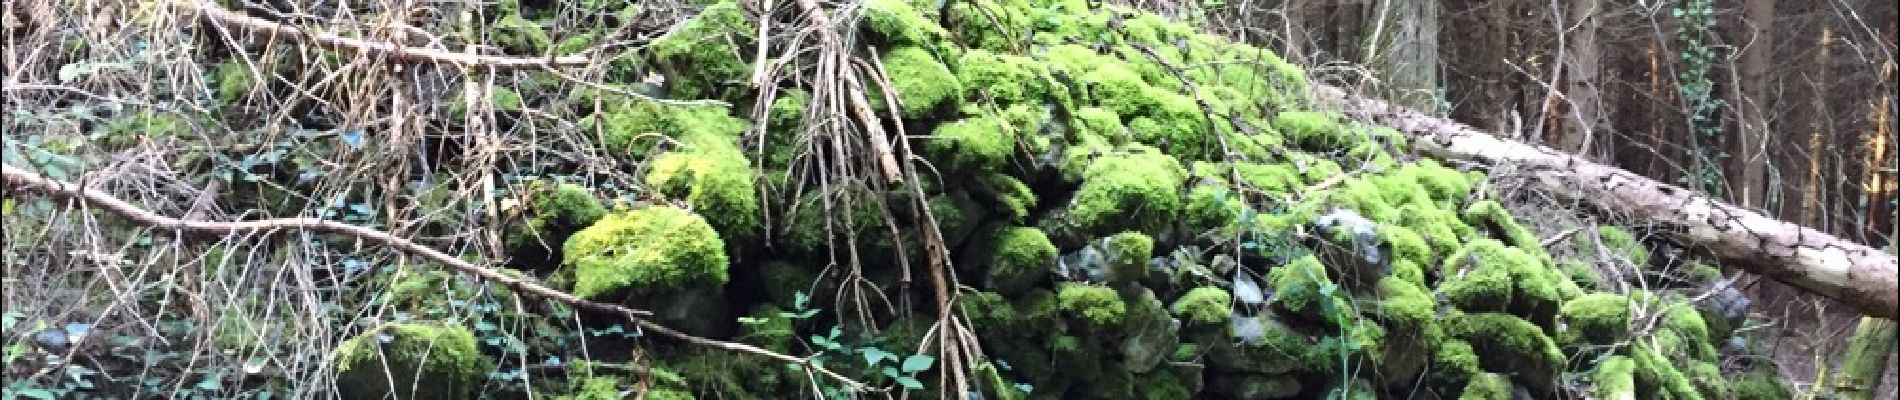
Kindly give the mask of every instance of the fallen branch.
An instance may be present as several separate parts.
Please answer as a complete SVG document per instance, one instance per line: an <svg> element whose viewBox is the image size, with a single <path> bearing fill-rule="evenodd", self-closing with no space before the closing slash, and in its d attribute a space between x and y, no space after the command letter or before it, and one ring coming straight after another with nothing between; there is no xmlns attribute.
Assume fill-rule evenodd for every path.
<svg viewBox="0 0 1900 400"><path fill-rule="evenodd" d="M592 301L490 268L477 265L415 242L372 229L316 218L287 218L231 222L187 220L160 215L123 201L111 195L71 183L49 179L35 173L11 166L0 166L0 186L8 197L19 196L23 190L42 192L56 197L95 205L140 225L156 229L185 233L225 236L240 235L263 235L299 230L348 236L398 249L504 285L517 291L604 313L620 315L644 329L697 345L755 354L797 364L842 382L854 389L861 390L868 386L812 363L808 360L740 343L726 342L690 335L641 318L652 313L619 305Z"/></svg>
<svg viewBox="0 0 1900 400"><path fill-rule="evenodd" d="M1328 86L1315 87L1319 100L1355 118L1396 129L1407 135L1413 148L1436 158L1468 161L1487 166L1514 165L1532 177L1531 183L1555 195L1666 226L1665 235L1684 245L1702 247L1726 263L1842 302L1869 316L1900 319L1900 293L1895 255L1722 202L1708 196L1542 146L1501 139L1461 123L1410 110Z"/></svg>
<svg viewBox="0 0 1900 400"><path fill-rule="evenodd" d="M558 67L576 67L589 65L591 61L587 57L574 55L544 58L535 58L479 55L401 46L397 44L344 37L336 34L316 32L226 10L214 3L206 0L179 0L180 5L185 5L199 12L201 16L216 24L226 24L261 33L286 36L339 50L384 55L401 61L450 63L464 66L502 70L529 69L542 69Z"/></svg>

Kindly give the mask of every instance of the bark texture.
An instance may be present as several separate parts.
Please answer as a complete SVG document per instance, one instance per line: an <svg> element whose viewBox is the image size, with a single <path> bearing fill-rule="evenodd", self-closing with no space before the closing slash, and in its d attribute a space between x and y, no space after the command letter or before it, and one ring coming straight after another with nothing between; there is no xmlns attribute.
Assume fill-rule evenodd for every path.
<svg viewBox="0 0 1900 400"><path fill-rule="evenodd" d="M1470 126L1356 95L1335 87L1315 87L1317 98L1358 119L1403 131L1411 140L1413 149L1431 157L1472 162L1487 166L1513 165L1535 178L1531 181L1555 195L1664 226L1673 239L1686 246L1700 246L1729 264L1842 302L1869 316L1900 319L1900 283L1896 276L1896 257L1886 252L1796 224L1771 218L1688 190L1542 146L1500 139Z"/></svg>

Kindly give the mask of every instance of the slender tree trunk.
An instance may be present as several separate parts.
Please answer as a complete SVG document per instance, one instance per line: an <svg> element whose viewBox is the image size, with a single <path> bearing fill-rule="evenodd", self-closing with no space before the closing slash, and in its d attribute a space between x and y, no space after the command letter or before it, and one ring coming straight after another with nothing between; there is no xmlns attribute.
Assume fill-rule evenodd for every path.
<svg viewBox="0 0 1900 400"><path fill-rule="evenodd" d="M1597 34L1605 5L1599 0L1572 0L1563 26L1575 26L1575 30L1565 35L1567 51L1564 86L1570 117L1564 124L1571 127L1555 145L1560 149L1589 158L1593 153L1610 154L1608 149L1597 149L1599 123L1601 118L1601 95L1598 89L1601 67L1600 43Z"/></svg>
<svg viewBox="0 0 1900 400"><path fill-rule="evenodd" d="M1735 170L1730 172L1733 189L1732 198L1745 207L1757 208L1765 206L1765 190L1768 190L1766 168L1769 158L1765 151L1771 126L1769 121L1773 104L1771 100L1771 71L1775 39L1773 34L1776 0L1747 0L1744 6L1742 33L1730 41L1741 49L1738 77L1740 97L1730 102L1741 111L1739 134L1735 137L1733 149Z"/></svg>
<svg viewBox="0 0 1900 400"><path fill-rule="evenodd" d="M1437 108L1438 68L1438 2L1427 0L1379 0L1367 19L1367 32L1363 52L1366 64L1370 66L1383 83L1383 95L1402 105L1419 110L1433 110Z"/></svg>

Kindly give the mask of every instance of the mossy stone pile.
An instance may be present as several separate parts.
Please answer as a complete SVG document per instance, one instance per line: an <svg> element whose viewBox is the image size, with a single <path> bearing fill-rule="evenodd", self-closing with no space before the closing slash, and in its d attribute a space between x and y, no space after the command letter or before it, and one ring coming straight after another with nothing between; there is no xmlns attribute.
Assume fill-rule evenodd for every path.
<svg viewBox="0 0 1900 400"><path fill-rule="evenodd" d="M1407 141L1393 129L1359 124L1304 102L1305 73L1269 51L1196 31L1192 25L1124 7L1077 0L983 0L951 2L945 9L921 0L869 0L858 9L865 48L877 48L898 105L870 96L881 112L895 111L914 135L912 146L934 169L921 200L905 191L789 180L810 87L782 87L762 131L751 131L750 110L634 101L616 103L587 118L604 126L602 148L649 161L643 180L658 201L603 211L562 186L534 208L547 216L531 229L565 239L561 268L576 295L610 301L689 291L720 298L709 306L766 320L793 306L794 293L830 293L838 288L819 271L856 262L868 282L896 296L922 296L902 291L898 276L926 276L913 203L922 200L939 222L964 286L957 302L990 358L982 391L1003 398L1258 398L1432 394L1442 397L1501 398L1575 390L1650 398L1725 398L1778 393L1773 383L1725 380L1716 366L1716 336L1676 289L1617 294L1574 260L1556 258L1504 208L1477 189L1485 176L1403 156ZM729 45L752 46L757 26L737 3L716 2L629 62L667 72L670 97L710 97L750 105L750 61ZM766 364L726 361L725 353L661 349L655 356L704 394L786 397L802 376ZM730 339L796 352L793 340L837 326L872 343L871 330L839 315L792 323L750 324ZM922 337L915 317L884 321L883 340ZM1611 346L1639 334L1628 323L1636 315L1661 315L1649 341ZM1635 242L1614 236L1606 244L1630 259L1648 256ZM1318 225L1320 217L1355 221L1358 230ZM810 296L813 308L830 309L830 296ZM927 301L913 301L915 314L934 315ZM837 202L836 193L854 193L852 203Z"/></svg>

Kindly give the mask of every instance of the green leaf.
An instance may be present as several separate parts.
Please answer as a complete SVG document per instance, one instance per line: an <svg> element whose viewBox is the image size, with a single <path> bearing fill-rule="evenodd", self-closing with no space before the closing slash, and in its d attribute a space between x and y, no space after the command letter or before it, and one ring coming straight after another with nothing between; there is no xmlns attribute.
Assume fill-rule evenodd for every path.
<svg viewBox="0 0 1900 400"><path fill-rule="evenodd" d="M29 398L49 400L56 399L57 395L51 390L43 388L10 388L9 393L25 398Z"/></svg>
<svg viewBox="0 0 1900 400"><path fill-rule="evenodd" d="M862 356L864 357L866 364L872 366L876 365L885 358L896 359L895 355L874 347L867 347L862 350Z"/></svg>
<svg viewBox="0 0 1900 400"><path fill-rule="evenodd" d="M896 368L887 366L881 369L883 375L893 378L898 378L903 376Z"/></svg>
<svg viewBox="0 0 1900 400"><path fill-rule="evenodd" d="M806 309L806 305L808 304L809 298L807 294L801 291L795 293L794 308L797 309L802 310Z"/></svg>
<svg viewBox="0 0 1900 400"><path fill-rule="evenodd" d="M934 357L928 355L918 354L907 357L903 362L901 367L903 372L911 373L928 370L934 361Z"/></svg>
<svg viewBox="0 0 1900 400"><path fill-rule="evenodd" d="M910 377L897 377L895 379L897 383L909 389L916 390L923 388L923 384L914 378Z"/></svg>

